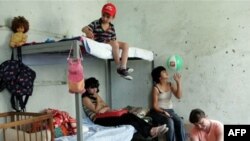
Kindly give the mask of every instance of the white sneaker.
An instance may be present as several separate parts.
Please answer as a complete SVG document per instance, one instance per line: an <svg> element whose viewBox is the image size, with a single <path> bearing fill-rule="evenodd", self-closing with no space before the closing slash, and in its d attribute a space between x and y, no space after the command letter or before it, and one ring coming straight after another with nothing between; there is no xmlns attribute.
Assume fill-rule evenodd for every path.
<svg viewBox="0 0 250 141"><path fill-rule="evenodd" d="M128 73L131 73L135 70L132 68L126 68L126 69Z"/></svg>
<svg viewBox="0 0 250 141"><path fill-rule="evenodd" d="M119 75L122 77L128 80L133 80L133 77L129 75L123 76L125 75Z"/></svg>
<svg viewBox="0 0 250 141"><path fill-rule="evenodd" d="M117 71L118 74L122 77L128 80L132 80L133 78L133 77L129 75L128 71L129 69L124 69L118 68ZM133 71L134 70L132 70L132 71ZM131 71L131 70L130 70L130 71Z"/></svg>

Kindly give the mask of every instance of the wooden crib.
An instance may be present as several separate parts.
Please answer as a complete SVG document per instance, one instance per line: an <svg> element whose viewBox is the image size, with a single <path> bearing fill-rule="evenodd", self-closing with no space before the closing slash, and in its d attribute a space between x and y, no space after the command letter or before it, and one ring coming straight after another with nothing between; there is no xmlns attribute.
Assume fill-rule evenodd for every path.
<svg viewBox="0 0 250 141"><path fill-rule="evenodd" d="M4 113L0 113L0 141L54 141L53 119L51 114L43 113L20 112L19 112L8 112Z"/></svg>

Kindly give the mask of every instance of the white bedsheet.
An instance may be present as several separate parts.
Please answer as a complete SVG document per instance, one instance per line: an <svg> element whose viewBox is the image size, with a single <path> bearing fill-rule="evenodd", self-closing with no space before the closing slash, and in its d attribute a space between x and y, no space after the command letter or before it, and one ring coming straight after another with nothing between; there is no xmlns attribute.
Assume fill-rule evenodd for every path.
<svg viewBox="0 0 250 141"><path fill-rule="evenodd" d="M87 52L88 53L99 58L104 59L112 59L112 47L108 44L97 42L91 39L89 39L85 37L83 37L83 41L85 48L85 49ZM152 51L147 50L135 47L129 47L129 50L128 57L132 58L133 57L140 58L148 61L152 61L154 59L154 55Z"/></svg>
<svg viewBox="0 0 250 141"><path fill-rule="evenodd" d="M88 132L86 129L84 133L84 129L83 131L83 141L131 141L132 138L134 133L136 131L133 126L129 125L124 125L116 127L106 127L94 124L93 122L88 119L90 118L84 118L83 121L83 126L88 128ZM55 141L76 141L76 135L72 136L67 136L56 138Z"/></svg>

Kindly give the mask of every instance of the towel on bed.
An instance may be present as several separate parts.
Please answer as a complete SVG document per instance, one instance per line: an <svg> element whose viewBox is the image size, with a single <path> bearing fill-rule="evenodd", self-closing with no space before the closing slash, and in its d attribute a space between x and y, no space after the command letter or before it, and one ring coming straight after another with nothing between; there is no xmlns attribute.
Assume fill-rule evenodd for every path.
<svg viewBox="0 0 250 141"><path fill-rule="evenodd" d="M86 52L92 55L102 59L112 59L112 48L109 44L103 43L98 42L88 38L84 37L82 37L83 42ZM152 61L154 56L153 52L148 50L143 49L135 47L129 47L128 57L131 57L140 58L148 61Z"/></svg>

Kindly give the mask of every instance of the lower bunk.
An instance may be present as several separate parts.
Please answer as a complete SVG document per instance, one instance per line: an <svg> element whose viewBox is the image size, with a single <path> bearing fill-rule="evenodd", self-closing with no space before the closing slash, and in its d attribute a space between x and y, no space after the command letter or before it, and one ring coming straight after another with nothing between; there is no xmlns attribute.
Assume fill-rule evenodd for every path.
<svg viewBox="0 0 250 141"><path fill-rule="evenodd" d="M115 127L106 127L95 124L88 118L84 118L83 121L82 127L83 131L83 140L86 141L131 141L133 137L133 136L136 131L133 126L129 125L123 125ZM55 141L77 141L77 136L75 135L71 135L73 136L64 136L57 138L55 138Z"/></svg>
<svg viewBox="0 0 250 141"><path fill-rule="evenodd" d="M51 114L41 113L21 112L8 112L4 113L0 113L0 141L54 141L53 119Z"/></svg>
<svg viewBox="0 0 250 141"><path fill-rule="evenodd" d="M92 122L89 118L85 117L83 120L82 128L83 136L83 141L164 141L166 140L164 135L160 136L157 138L145 138L137 132L133 126L129 125L124 125L113 127L106 127L98 125ZM73 136L64 136L56 138L55 137L55 141L77 141L77 136L75 135L71 135ZM187 141L191 140L189 138L188 132L192 126L193 125L187 124L185 124L185 126L187 133Z"/></svg>

